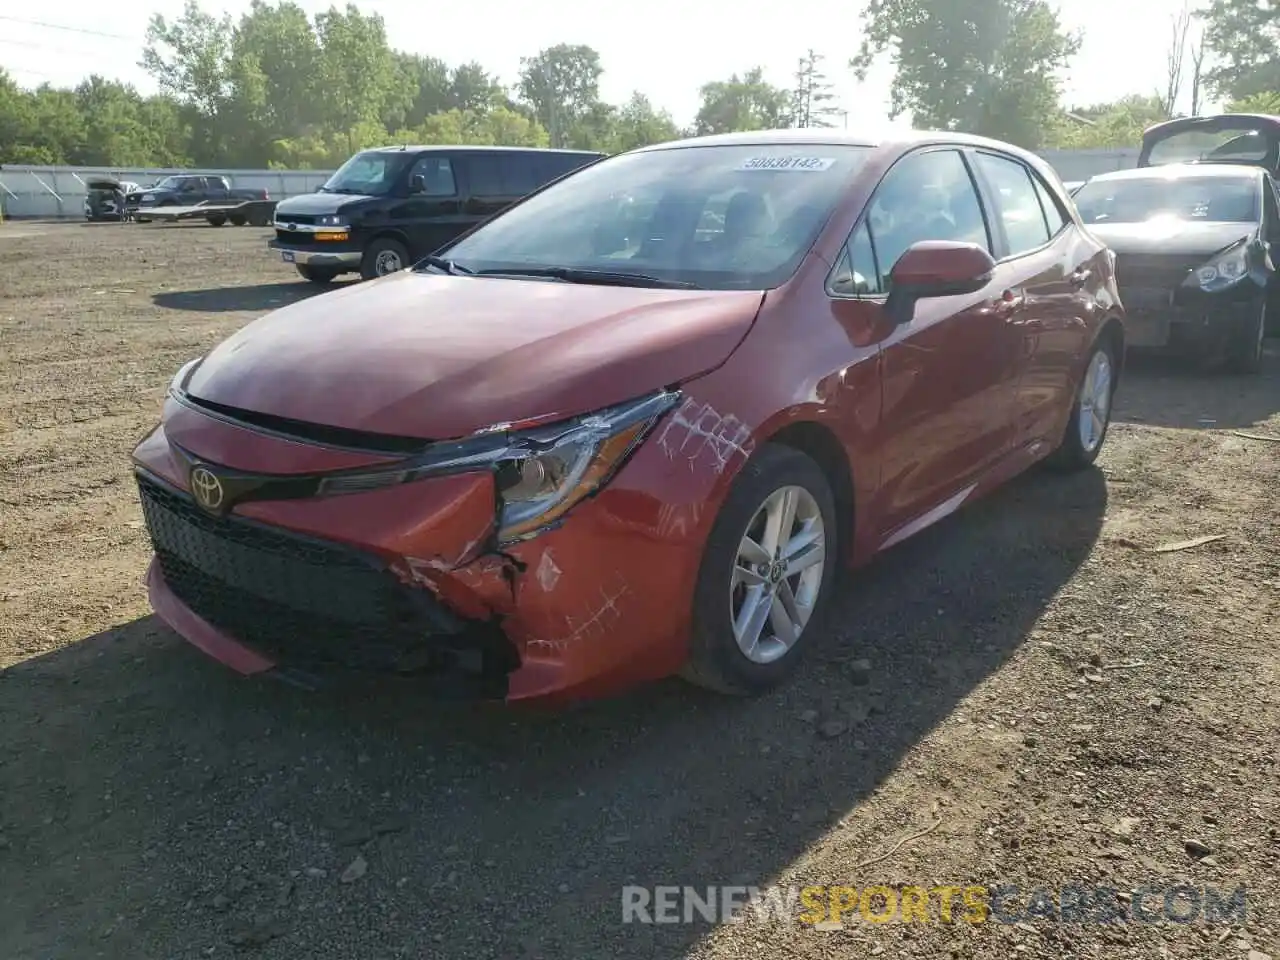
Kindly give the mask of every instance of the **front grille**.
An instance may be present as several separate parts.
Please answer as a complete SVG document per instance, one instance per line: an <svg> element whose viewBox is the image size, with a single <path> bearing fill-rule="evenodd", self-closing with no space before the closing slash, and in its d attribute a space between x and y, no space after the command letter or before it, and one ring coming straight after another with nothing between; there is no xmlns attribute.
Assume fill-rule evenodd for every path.
<svg viewBox="0 0 1280 960"><path fill-rule="evenodd" d="M277 221L284 223L291 223L312 225L318 222L317 216L307 215L281 214L277 212L276 217Z"/></svg>
<svg viewBox="0 0 1280 960"><path fill-rule="evenodd" d="M1187 257L1183 256L1118 254L1116 258L1116 279L1123 298L1125 288L1160 289L1175 289L1185 281L1189 273L1204 262L1205 256Z"/></svg>
<svg viewBox="0 0 1280 960"><path fill-rule="evenodd" d="M144 517L164 579L173 593L197 615L275 660L299 665L366 670L429 669L441 638L432 634L462 626L428 592L405 586L376 558L336 544L295 535L266 525L235 517L215 517L205 513L186 495L139 475L138 481Z"/></svg>

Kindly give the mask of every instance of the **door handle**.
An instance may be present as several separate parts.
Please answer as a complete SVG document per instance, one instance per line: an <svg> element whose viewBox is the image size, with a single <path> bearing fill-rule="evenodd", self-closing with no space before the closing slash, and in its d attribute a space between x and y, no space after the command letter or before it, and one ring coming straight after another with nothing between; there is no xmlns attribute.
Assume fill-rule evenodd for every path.
<svg viewBox="0 0 1280 960"><path fill-rule="evenodd" d="M1068 278L1070 284L1074 287L1078 288L1082 287L1088 283L1092 276L1092 270L1082 267L1070 274Z"/></svg>

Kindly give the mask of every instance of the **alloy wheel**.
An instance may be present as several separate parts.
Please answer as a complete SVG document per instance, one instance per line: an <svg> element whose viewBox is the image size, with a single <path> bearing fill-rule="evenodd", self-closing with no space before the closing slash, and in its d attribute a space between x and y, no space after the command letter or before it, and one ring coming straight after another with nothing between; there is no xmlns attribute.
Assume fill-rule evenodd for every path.
<svg viewBox="0 0 1280 960"><path fill-rule="evenodd" d="M376 271L379 276L384 276L401 270L403 266L400 256L395 250L384 250L379 252L376 258Z"/></svg>
<svg viewBox="0 0 1280 960"><path fill-rule="evenodd" d="M1091 359L1081 390L1078 423L1080 444L1085 453L1091 453L1101 444L1106 432L1112 400L1112 372L1110 355L1104 350L1097 350Z"/></svg>
<svg viewBox="0 0 1280 960"><path fill-rule="evenodd" d="M737 645L747 659L760 665L779 660L795 645L812 615L821 589L826 558L826 533L822 513L815 498L801 486L783 486L770 495L754 514L739 544L730 590L730 617Z"/></svg>

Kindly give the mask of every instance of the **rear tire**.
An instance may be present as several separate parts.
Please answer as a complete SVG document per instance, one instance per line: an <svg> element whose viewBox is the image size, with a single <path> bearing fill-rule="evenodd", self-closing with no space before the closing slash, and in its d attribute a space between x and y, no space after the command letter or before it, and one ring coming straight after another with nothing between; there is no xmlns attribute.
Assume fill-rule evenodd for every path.
<svg viewBox="0 0 1280 960"><path fill-rule="evenodd" d="M368 246L363 255L361 265L361 275L366 280L371 280L397 272L409 266L409 254L404 245L389 237L377 238Z"/></svg>
<svg viewBox="0 0 1280 960"><path fill-rule="evenodd" d="M1267 300L1263 296L1249 321L1241 326L1226 347L1226 367L1230 372L1244 374L1256 374L1261 370L1267 321Z"/></svg>
<svg viewBox="0 0 1280 960"><path fill-rule="evenodd" d="M1068 472L1089 468L1097 460L1108 432L1115 388L1115 363L1114 348L1108 340L1103 339L1094 345L1076 394L1065 434L1059 446L1047 460L1049 466L1061 472Z"/></svg>
<svg viewBox="0 0 1280 960"><path fill-rule="evenodd" d="M338 276L338 272L334 269L301 264L295 264L296 271L305 279L318 285L328 285Z"/></svg>
<svg viewBox="0 0 1280 960"><path fill-rule="evenodd" d="M731 696L757 696L777 686L793 673L821 620L837 568L838 548L835 501L829 482L818 464L799 450L768 443L755 454L734 481L707 540L695 588L689 658L680 674L689 682Z"/></svg>
<svg viewBox="0 0 1280 960"><path fill-rule="evenodd" d="M227 219L225 215L211 215L206 218L208 223L213 226L218 227L224 226L227 222Z"/></svg>
<svg viewBox="0 0 1280 960"><path fill-rule="evenodd" d="M229 219L232 225L239 227L245 226L249 221L246 216L242 214L232 214Z"/></svg>

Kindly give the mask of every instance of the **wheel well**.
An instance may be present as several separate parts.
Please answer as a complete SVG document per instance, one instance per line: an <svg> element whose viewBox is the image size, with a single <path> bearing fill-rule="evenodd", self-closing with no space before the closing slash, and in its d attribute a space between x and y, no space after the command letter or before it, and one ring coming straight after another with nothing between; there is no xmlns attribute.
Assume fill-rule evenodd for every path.
<svg viewBox="0 0 1280 960"><path fill-rule="evenodd" d="M407 237L403 234L397 231L391 230L384 230L372 236L365 246L366 248L373 243L379 240L386 239L393 240L405 247L412 257L412 251Z"/></svg>
<svg viewBox="0 0 1280 960"><path fill-rule="evenodd" d="M1116 318L1112 317L1107 322L1099 336L1100 341L1105 340L1109 341L1113 348L1113 357L1116 363L1116 380L1118 384L1119 375L1123 373L1125 358L1125 341L1123 324Z"/></svg>
<svg viewBox="0 0 1280 960"><path fill-rule="evenodd" d="M784 445L803 452L815 461L823 471L831 485L837 512L837 520L842 536L839 541L842 554L850 547L854 528L854 486L849 460L843 445L829 428L812 420L789 425L768 438L768 442Z"/></svg>

